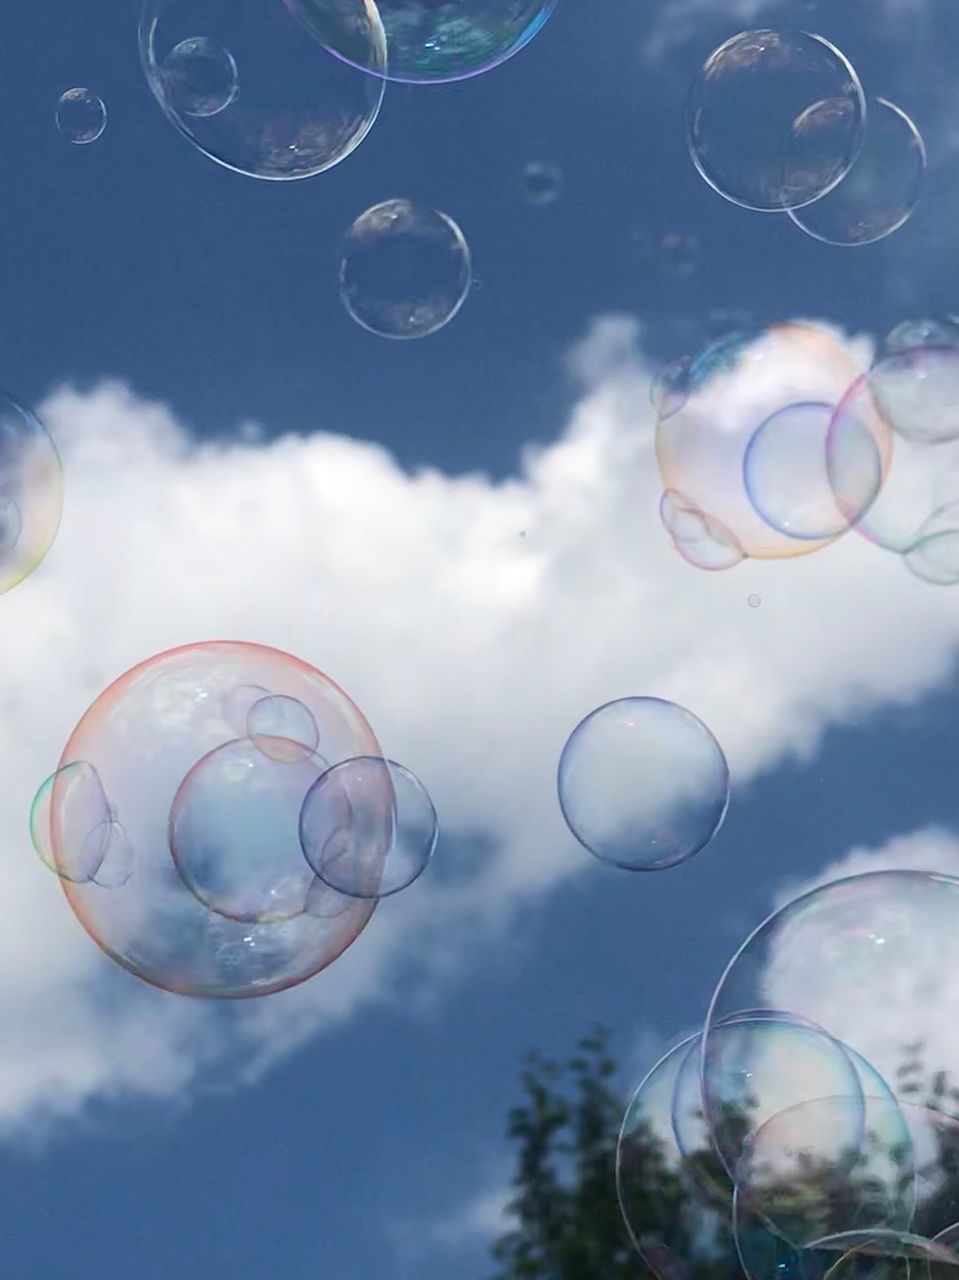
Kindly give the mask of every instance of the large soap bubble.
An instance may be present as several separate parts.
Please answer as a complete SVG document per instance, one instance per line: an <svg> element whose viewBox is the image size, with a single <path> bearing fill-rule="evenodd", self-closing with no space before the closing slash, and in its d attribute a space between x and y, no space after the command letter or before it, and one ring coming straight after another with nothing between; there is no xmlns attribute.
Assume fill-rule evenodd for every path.
<svg viewBox="0 0 959 1280"><path fill-rule="evenodd" d="M143 0L139 32L141 57L148 83L166 116L189 141L210 158L235 171L258 178L278 180L306 178L321 173L346 158L364 138L377 117L383 93L383 81L360 74L323 50L279 0ZM385 68L385 38L379 24L372 20L366 29L370 66Z"/></svg>
<svg viewBox="0 0 959 1280"><path fill-rule="evenodd" d="M877 447L874 435L857 436L849 458L849 506L838 508L818 460L825 420L814 411L795 413L798 405L836 405L863 370L851 354L826 330L807 324L783 324L755 334L738 334L713 344L670 379L669 390L659 393L669 411L658 416L655 449L665 492L675 495L666 524L681 552L696 564L699 550L715 551L717 542L729 551L713 555L707 567L719 568L745 557L776 558L803 555L829 543L851 523L875 494ZM797 470L793 465L799 451L806 459ZM743 465L752 442L752 467Z"/></svg>
<svg viewBox="0 0 959 1280"><path fill-rule="evenodd" d="M470 250L458 225L445 213L404 199L393 199L369 208L355 220L344 238L339 280L341 297L350 316L371 333L391 339L412 339L426 337L443 327L456 315L468 294L471 280Z"/></svg>
<svg viewBox="0 0 959 1280"><path fill-rule="evenodd" d="M841 52L822 37L801 32L763 29L741 32L713 51L693 83L686 104L687 145L695 165L707 183L728 200L756 211L777 211L798 208L820 198L842 180L851 167L863 143L866 105L856 73Z"/></svg>
<svg viewBox="0 0 959 1280"><path fill-rule="evenodd" d="M536 35L550 15L558 0L423 0L312 0L284 0L286 6L325 47L359 69L393 80L412 83L439 83L464 79L491 69L515 54ZM387 59L385 67L379 58L377 33L382 25L386 35Z"/></svg>
<svg viewBox="0 0 959 1280"><path fill-rule="evenodd" d="M7 393L0 391L0 593L6 592L26 578L40 563L54 541L62 515L63 493L62 465L52 439L33 413Z"/></svg>
<svg viewBox="0 0 959 1280"><path fill-rule="evenodd" d="M299 852L297 825L302 800L316 775L309 750L291 741L291 751L262 752L254 739L240 739L227 717L236 690L255 688L294 700L308 710L317 727L327 762L381 753L371 728L346 694L318 670L285 653L253 644L212 642L171 650L140 664L112 684L84 714L65 747L49 801L49 838L56 867L71 865L71 833L78 829L71 773L94 771L113 823L122 824L132 851L132 872L124 884L61 881L71 908L94 941L115 961L146 982L187 995L238 997L265 994L295 985L327 966L360 935L376 904L358 899L346 900L316 880ZM391 822L392 797L373 788L366 796L368 814L380 813L384 833ZM291 884L276 872L290 871L297 888L309 889L293 910ZM180 865L186 850L189 866L185 880L171 850L171 828ZM207 856L210 845L218 850L222 864Z"/></svg>
<svg viewBox="0 0 959 1280"><path fill-rule="evenodd" d="M844 246L866 245L879 241L902 227L911 216L919 200L926 167L925 147L917 127L901 108L883 98L870 101L867 133L863 147L849 171L831 192L800 210L790 209L790 216L799 227L813 237L830 244Z"/></svg>
<svg viewBox="0 0 959 1280"><path fill-rule="evenodd" d="M610 702L590 713L573 731L563 749L557 773L558 798L567 825L579 842L599 859L626 869L651 871L674 866L697 854L714 837L724 819L729 797L729 770L721 748L709 729L693 713L669 701L648 697L632 697Z"/></svg>
<svg viewBox="0 0 959 1280"><path fill-rule="evenodd" d="M58 102L55 119L58 130L63 137L74 144L83 145L96 141L104 132L107 122L107 111L102 99L93 91L85 87L75 87L64 92Z"/></svg>

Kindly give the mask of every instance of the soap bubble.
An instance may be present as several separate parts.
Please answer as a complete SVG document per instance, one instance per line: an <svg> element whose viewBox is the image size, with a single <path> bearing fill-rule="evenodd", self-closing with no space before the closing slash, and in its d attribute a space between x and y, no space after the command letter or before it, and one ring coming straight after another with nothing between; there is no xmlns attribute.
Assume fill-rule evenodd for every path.
<svg viewBox="0 0 959 1280"><path fill-rule="evenodd" d="M675 866L699 852L716 835L725 815L729 797L729 771L723 752L708 728L692 713L674 703L653 697L629 697L605 704L588 715L571 733L560 758L557 779L559 802L568 827L583 846L601 860L626 869L650 871Z"/></svg>
<svg viewBox="0 0 959 1280"><path fill-rule="evenodd" d="M204 118L213 116L224 110L236 99L239 88L236 64L231 53L206 37L189 37L174 47L162 62L161 73L166 97L171 107L177 114Z"/></svg>
<svg viewBox="0 0 959 1280"><path fill-rule="evenodd" d="M936 445L959 439L959 344L923 345L887 354L875 361L868 377L868 389L878 411L898 436L920 445Z"/></svg>
<svg viewBox="0 0 959 1280"><path fill-rule="evenodd" d="M284 696L269 695L254 702L247 715L247 733L259 750L265 754L283 760L295 759L316 749L319 739L318 727L309 709L296 699Z"/></svg>
<svg viewBox="0 0 959 1280"><path fill-rule="evenodd" d="M914 542L904 554L903 559L906 566L915 576L926 582L936 585L953 585L959 582L959 500L948 503L935 511L921 526Z"/></svg>
<svg viewBox="0 0 959 1280"><path fill-rule="evenodd" d="M920 197L926 166L925 148L921 135L913 122L901 109L885 99L877 98L869 103L868 127L863 147L846 176L828 194L799 210L790 209L789 213L794 222L810 236L833 245L850 246L871 244L884 238L902 227L912 214Z"/></svg>
<svg viewBox="0 0 959 1280"><path fill-rule="evenodd" d="M556 202L562 192L564 180L562 171L559 166L546 162L530 161L525 166L523 172L523 193L527 202L534 205L543 206Z"/></svg>
<svg viewBox="0 0 959 1280"><path fill-rule="evenodd" d="M299 839L303 854L317 876L334 890L350 897L373 899L392 895L411 885L429 865L439 836L436 811L426 789L411 772L395 762L372 756L342 761L322 774L314 783L303 801L299 819ZM384 828L379 803L384 793L392 795L391 822Z"/></svg>
<svg viewBox="0 0 959 1280"><path fill-rule="evenodd" d="M339 281L341 297L350 316L366 329L379 336L396 339L422 338L438 331L457 314L469 291L471 276L470 250L457 224L443 212L403 199L392 199L368 209L356 219L344 239Z"/></svg>
<svg viewBox="0 0 959 1280"><path fill-rule="evenodd" d="M342 0L284 0L287 7L323 46L354 66L378 76L406 83L440 83L464 79L491 69L514 55L537 34L549 17L558 0L462 0L456 5L425 0ZM379 56L377 32L383 24L388 57L385 66Z"/></svg>
<svg viewBox="0 0 959 1280"><path fill-rule="evenodd" d="M694 164L707 183L728 200L756 211L776 211L798 208L820 198L839 183L852 166L862 145L865 127L865 102L856 73L841 52L821 37L798 31L752 30L735 35L712 53L690 88L686 106L687 144Z"/></svg>
<svg viewBox="0 0 959 1280"><path fill-rule="evenodd" d="M755 609L761 607L762 599L758 594L752 594L747 597L747 603L749 607Z"/></svg>
<svg viewBox="0 0 959 1280"><path fill-rule="evenodd" d="M62 468L58 453L49 435L33 413L5 392L0 391L0 594L21 583L39 564L53 543L61 519L63 496Z"/></svg>
<svg viewBox="0 0 959 1280"><path fill-rule="evenodd" d="M764 519L751 500L743 465L748 448L765 422L773 423L764 436L763 457L772 458L771 475L781 475L780 446L792 438L786 419L775 416L799 404L836 404L863 370L854 358L828 331L809 324L783 324L755 333L738 333L711 344L691 362L682 395L673 392L668 413L659 415L656 431L656 452L664 491L678 496L662 514L680 552L696 564L698 547L718 542L736 550L709 567L726 567L744 557L781 558L811 553L834 539L837 529L827 526L821 538L791 536ZM862 450L851 450L852 479L861 480ZM855 508L840 508L847 524L862 507L863 498ZM696 526L712 531L708 539L696 534ZM676 536L677 520L685 532ZM872 457L871 440L865 457Z"/></svg>
<svg viewBox="0 0 959 1280"><path fill-rule="evenodd" d="M700 510L681 494L669 489L661 497L660 514L663 525L669 534L677 551L693 566L710 571L729 569L742 561L744 553L734 534L719 521Z"/></svg>
<svg viewBox="0 0 959 1280"><path fill-rule="evenodd" d="M798 1249L770 1229L746 1202L737 1188L733 1192L732 1227L740 1266L747 1280L822 1280L824 1270L834 1259L830 1258L824 1263L822 1254L806 1249Z"/></svg>
<svg viewBox="0 0 959 1280"><path fill-rule="evenodd" d="M324 764L380 752L372 730L347 695L320 672L288 654L253 644L214 641L165 652L133 668L100 695L81 719L64 749L60 772L80 763L94 771L109 807L110 823L120 826L136 859L126 884L108 890L94 883L61 882L69 904L85 929L105 953L136 976L159 987L189 995L236 997L265 994L295 985L329 965L363 930L376 904L355 899L344 905L330 891L308 894L299 914L283 919L239 921L208 908L183 880L171 851L171 826L179 856L184 817L190 817L189 833L223 843L225 868L197 859L196 865L211 871L203 892L226 895L222 907L269 897L269 873L244 885L228 878L241 862L259 875L257 836L293 834L294 845L263 841L267 859L294 851L308 886L314 879L299 851L297 824L301 803L317 774L314 760L301 749L291 760L266 754L250 739L239 740L227 717L231 691L251 687L296 700L310 712L323 742ZM57 867L67 866L71 788L54 782L51 807L52 856ZM390 829L392 796L371 788L366 798L371 830L379 811L384 832ZM264 804L259 812L238 777L252 773ZM241 808L232 808L238 790L244 794L241 823ZM201 795L210 798L209 810L195 803ZM290 900L280 892L277 897L284 913ZM277 784L277 793L261 783L266 778ZM297 773L297 787L285 780Z"/></svg>
<svg viewBox="0 0 959 1280"><path fill-rule="evenodd" d="M278 0L265 5L262 0L143 0L139 32L141 59L149 86L168 119L201 152L227 168L260 179L291 180L317 175L342 161L362 142L377 117L383 94L383 80L361 75L324 51ZM366 27L371 65L385 67L385 36L374 19Z"/></svg>
<svg viewBox="0 0 959 1280"><path fill-rule="evenodd" d="M804 402L779 409L758 428L747 447L744 459L744 483L753 507L771 527L793 538L820 541L837 537L862 515L874 501L883 481L885 460L879 444L869 432L850 436L844 506L839 507L827 465L827 441L835 405L821 402Z"/></svg>
<svg viewBox="0 0 959 1280"><path fill-rule="evenodd" d="M93 766L84 761L75 761L59 769L42 784L33 800L30 816L30 830L34 848L45 865L58 876L79 883L91 880L96 873L103 859L103 829L110 819L110 808L98 775ZM56 786L57 838L55 843L52 825L53 797Z"/></svg>
<svg viewBox="0 0 959 1280"><path fill-rule="evenodd" d="M56 113L56 125L62 136L72 143L82 145L94 142L104 133L107 121L106 107L100 97L88 88L76 87L68 90L60 96Z"/></svg>
<svg viewBox="0 0 959 1280"><path fill-rule="evenodd" d="M943 348L959 346L959 324L953 316L939 319L923 319L902 321L891 330L883 339L878 348L875 359L877 364L887 357L920 348Z"/></svg>

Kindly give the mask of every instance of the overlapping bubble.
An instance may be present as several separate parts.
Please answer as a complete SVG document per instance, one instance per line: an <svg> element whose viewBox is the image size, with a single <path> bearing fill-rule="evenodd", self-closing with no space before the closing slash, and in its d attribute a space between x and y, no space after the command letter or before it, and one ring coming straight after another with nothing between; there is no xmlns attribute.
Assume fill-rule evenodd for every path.
<svg viewBox="0 0 959 1280"><path fill-rule="evenodd" d="M13 588L35 570L50 549L58 531L63 507L63 478L60 457L51 437L33 412L9 394L0 390L0 594Z"/></svg>
<svg viewBox="0 0 959 1280"><path fill-rule="evenodd" d="M280 2L265 4L260 0L143 0L139 31L141 59L150 88L169 121L201 152L229 169L264 180L293 180L317 175L342 161L363 141L377 117L383 94L383 80L359 73L323 49ZM385 69L387 44L373 9L365 29L366 53L371 68Z"/></svg>
<svg viewBox="0 0 959 1280"><path fill-rule="evenodd" d="M721 827L729 801L729 770L721 747L705 724L691 712L672 702L652 697L632 697L610 702L590 713L572 732L561 753L557 776L559 803L568 828L584 847L601 860L629 870L657 870L683 863L705 847Z"/></svg>
<svg viewBox="0 0 959 1280"><path fill-rule="evenodd" d="M226 997L261 995L295 985L323 969L354 941L368 922L378 899L405 886L395 869L408 866L409 844L400 839L420 830L411 817L410 796L395 781L413 778L398 765L387 767L371 728L347 695L321 672L286 653L251 644L214 641L165 652L124 674L91 705L71 735L56 773L40 788L31 813L31 835L40 858L59 876L70 907L95 942L115 961L146 982L183 994ZM348 796L351 808L309 807L313 847L363 847L364 884L315 874L300 838L304 807L319 783L333 775L336 794ZM429 855L436 841L436 814L420 783L416 796L431 812ZM372 763L361 772L342 773L360 757Z"/></svg>

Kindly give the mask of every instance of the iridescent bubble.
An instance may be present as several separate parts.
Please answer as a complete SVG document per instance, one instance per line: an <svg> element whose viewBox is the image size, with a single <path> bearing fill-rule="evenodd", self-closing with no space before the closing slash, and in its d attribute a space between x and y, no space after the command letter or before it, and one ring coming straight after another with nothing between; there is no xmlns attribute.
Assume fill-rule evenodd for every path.
<svg viewBox="0 0 959 1280"><path fill-rule="evenodd" d="M564 182L562 169L557 165L548 162L530 161L525 166L523 172L523 192L525 200L532 205L543 206L554 203L562 193Z"/></svg>
<svg viewBox="0 0 959 1280"><path fill-rule="evenodd" d="M313 759L297 751L292 762L272 758L248 739L231 748L238 736L226 716L234 691L251 687L294 699L307 708L319 730L327 762L380 752L371 728L346 694L318 670L281 651L250 644L216 641L172 650L138 665L110 686L85 713L65 746L60 771L82 762L94 771L109 802L110 840L128 845L135 856L133 873L121 887L62 883L68 902L91 937L116 962L150 984L183 994L228 997L261 995L295 985L327 966L360 935L375 905L355 899L345 905L319 890L308 896L314 878L299 850L298 817L303 798L317 774ZM220 848L226 866L197 859L205 874L204 891L225 892L228 910L276 887L256 854L265 850L266 860L288 852L298 860L305 889L299 913L284 919L239 921L207 907L182 879L170 847L171 824L179 840L186 815L191 819L190 831ZM70 813L68 788L54 784L51 809L52 854L57 867L67 863L66 831ZM379 812L385 832L391 828L392 795L371 793L366 796L368 814ZM253 870L252 884L228 878L240 863ZM276 898L287 910L290 898L281 880ZM209 810L193 803L201 793L211 801ZM293 846L281 842L292 826ZM254 791L263 799L262 809L252 801Z"/></svg>
<svg viewBox="0 0 959 1280"><path fill-rule="evenodd" d="M461 0L458 4L429 0L336 0L285 0L286 5L323 46L354 66L380 77L408 83L440 83L468 78L491 69L514 55L539 32L558 0ZM385 29L388 58L386 67L371 52L375 47L373 34L381 26Z"/></svg>
<svg viewBox="0 0 959 1280"><path fill-rule="evenodd" d="M954 585L959 582L959 501L954 501L936 510L921 526L915 542L904 554L903 559L906 566L915 576L928 583L935 585Z"/></svg>
<svg viewBox="0 0 959 1280"><path fill-rule="evenodd" d="M105 105L98 95L88 88L76 87L66 91L60 97L55 116L57 128L62 136L72 143L82 145L94 142L103 134L107 123L107 113Z"/></svg>
<svg viewBox="0 0 959 1280"><path fill-rule="evenodd" d="M878 411L898 436L919 445L940 445L959 438L959 344L927 344L885 355L874 363L868 378L869 390Z"/></svg>
<svg viewBox="0 0 959 1280"><path fill-rule="evenodd" d="M11 396L0 390L0 593L10 590L30 574L46 555L56 536L62 512L63 486L61 461L53 441L35 415Z"/></svg>
<svg viewBox="0 0 959 1280"><path fill-rule="evenodd" d="M94 878L104 858L111 812L105 791L95 768L85 761L74 761L57 770L39 788L33 801L30 814L30 833L35 850L48 869L65 880L81 884Z"/></svg>
<svg viewBox="0 0 959 1280"><path fill-rule="evenodd" d="M248 713L246 729L255 746L266 755L282 760L289 760L314 751L318 746L319 732L313 716L307 707L293 697L269 695L254 702Z"/></svg>
<svg viewBox="0 0 959 1280"><path fill-rule="evenodd" d="M735 557L719 558L719 568L745 557L778 558L807 554L832 541L836 532L819 538L791 536L764 519L751 499L744 472L746 451L764 422L774 422L764 440L771 443L772 473L780 472L780 444L793 438L791 432L775 430L785 421L775 416L798 404L836 404L862 370L853 357L828 331L805 323L774 326L759 333L732 334L726 341L712 343L691 364L681 404L678 395L657 422L656 451L664 490L678 496L662 514L679 550L696 564L695 546L705 540L692 529L678 537L675 532L678 518L711 532L706 544L717 541L737 551ZM858 467L852 478L861 481L861 448L851 454ZM686 554L691 542L695 554Z"/></svg>
<svg viewBox="0 0 959 1280"><path fill-rule="evenodd" d="M177 114L204 118L216 115L228 107L236 98L239 91L237 67L231 53L207 37L195 36L184 40L174 47L164 59L161 70L166 100Z"/></svg>
<svg viewBox="0 0 959 1280"><path fill-rule="evenodd" d="M729 201L757 211L776 211L798 208L820 198L840 182L852 166L864 141L865 103L857 75L842 53L822 37L800 31L747 30L725 42L712 53L691 86L686 105L687 146L694 163L706 182Z"/></svg>
<svg viewBox="0 0 959 1280"><path fill-rule="evenodd" d="M729 797L729 770L721 748L709 729L694 714L675 703L652 697L629 697L605 704L586 717L571 733L559 761L557 784L560 807L572 833L586 849L601 860L626 869L649 871L675 866L701 851L716 834L725 815Z"/></svg>
<svg viewBox="0 0 959 1280"><path fill-rule="evenodd" d="M444 213L403 199L393 199L372 207L356 219L344 239L339 279L341 297L350 316L369 332L391 339L415 339L435 333L456 315L470 290L471 264L469 248L458 225Z"/></svg>
<svg viewBox="0 0 959 1280"><path fill-rule="evenodd" d="M699 509L681 494L673 490L667 490L662 497L660 505L660 517L676 548L686 561L697 568L713 571L729 569L740 563L746 555L734 534L718 520Z"/></svg>
<svg viewBox="0 0 959 1280"><path fill-rule="evenodd" d="M439 836L436 811L424 786L411 772L395 762L375 756L343 761L318 777L303 802L299 818L299 839L303 854L317 876L339 894L370 900L390 896L411 885L429 865ZM380 817L380 798L385 792L393 795L392 821L386 831Z"/></svg>
<svg viewBox="0 0 959 1280"><path fill-rule="evenodd" d="M771 527L793 538L820 541L837 537L862 516L875 499L883 482L885 459L877 441L870 433L857 433L849 439L850 456L845 460L849 476L845 491L847 500L841 509L833 489L827 464L827 440L836 405L816 401L799 403L779 410L758 427L747 447L743 464L744 483L753 507ZM851 509L850 496L854 495L856 509Z"/></svg>
<svg viewBox="0 0 959 1280"><path fill-rule="evenodd" d="M790 209L790 216L799 227L814 238L833 245L852 246L875 243L901 228L911 216L919 200L926 168L926 156L923 140L913 121L898 107L885 99L877 98L869 103L868 125L864 145L849 171L829 193L798 211Z"/></svg>
<svg viewBox="0 0 959 1280"><path fill-rule="evenodd" d="M168 119L192 144L211 159L237 172L260 179L291 180L315 176L342 161L362 142L377 117L383 94L383 80L359 74L323 50L279 0L264 5L263 0L143 0L139 32L141 59L149 86ZM385 37L374 15L364 30L371 66L385 68Z"/></svg>

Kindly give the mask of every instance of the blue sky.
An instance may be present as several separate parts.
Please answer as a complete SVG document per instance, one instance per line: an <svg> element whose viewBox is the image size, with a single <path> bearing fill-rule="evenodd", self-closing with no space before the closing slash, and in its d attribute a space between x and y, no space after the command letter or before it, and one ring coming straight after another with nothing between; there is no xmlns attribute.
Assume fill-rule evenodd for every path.
<svg viewBox="0 0 959 1280"><path fill-rule="evenodd" d="M512 62L469 83L429 89L390 87L372 134L341 167L302 184L254 183L208 163L167 125L140 73L131 0L51 1L2 16L5 196L0 214L0 382L40 407L65 455L67 504L61 535L40 571L0 603L0 738L8 774L0 799L6 928L0 937L0 1202L5 1203L2 1266L11 1279L261 1275L480 1280L510 1158L502 1132L526 1048L562 1053L598 1020L612 1026L630 1084L673 1033L695 1027L726 958L785 890L850 857L959 869L955 786L959 596L924 586L855 536L810 558L701 575L679 561L658 525L647 382L657 362L694 347L734 309L760 320L816 317L863 341L907 317L957 310L954 64L959 19L950 0L849 0L845 6L742 0L612 0L604 9L564 0L540 36ZM28 803L90 699L131 664L172 645L225 634L284 647L330 672L366 711L387 751L422 775L438 805L445 835L428 879L380 909L359 942L329 971L292 994L229 1010L154 993L108 964L82 934L25 841ZM712 46L750 22L811 24L844 48L868 84L915 115L930 149L928 190L913 220L885 244L846 252L805 239L785 218L751 215L720 200L697 176L684 151L680 114L688 82ZM726 747L734 782L729 816L715 843L685 867L641 878L600 867L564 833L550 788L565 734L589 709L612 697L643 693L678 698L704 717ZM347 319L335 290L338 237L366 206L395 195L427 200L455 216L469 240L479 284L451 326L421 343L382 343ZM57 96L78 83L100 91L111 115L98 144L71 148L52 126ZM520 176L528 159L560 164L566 187L547 209L524 204ZM669 232L696 239L695 272L678 278L655 248Z"/></svg>

